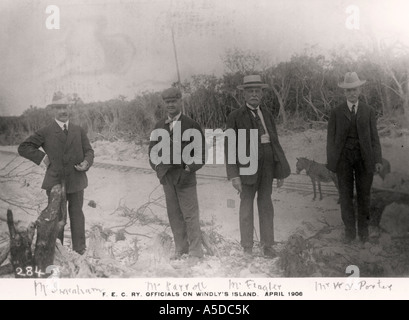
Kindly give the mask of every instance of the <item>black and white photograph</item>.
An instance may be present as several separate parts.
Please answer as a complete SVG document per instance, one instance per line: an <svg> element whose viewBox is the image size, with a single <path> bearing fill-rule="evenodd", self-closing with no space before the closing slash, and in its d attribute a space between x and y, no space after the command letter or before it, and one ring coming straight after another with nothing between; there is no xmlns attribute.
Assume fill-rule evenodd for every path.
<svg viewBox="0 0 409 320"><path fill-rule="evenodd" d="M27 279L21 285L31 284L28 296L79 297L143 299L294 299L352 292L362 297L404 296L405 279L409 274L409 16L409 2L402 0L253 0L0 0L0 287L0 297L13 279ZM143 287L127 289L134 280ZM75 285L87 280L93 287ZM177 311L164 309L164 315Z"/></svg>

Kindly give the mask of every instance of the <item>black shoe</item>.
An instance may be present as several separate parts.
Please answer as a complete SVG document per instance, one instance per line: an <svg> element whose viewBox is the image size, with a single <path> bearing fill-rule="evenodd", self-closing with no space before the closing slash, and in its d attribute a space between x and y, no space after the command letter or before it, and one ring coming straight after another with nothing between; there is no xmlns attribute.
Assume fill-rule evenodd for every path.
<svg viewBox="0 0 409 320"><path fill-rule="evenodd" d="M250 247L245 247L247 248L243 248L244 254L247 255L251 256L252 254L252 248Z"/></svg>
<svg viewBox="0 0 409 320"><path fill-rule="evenodd" d="M272 259L277 257L277 253L273 248L269 247L265 247L263 250L263 253L266 258L268 258Z"/></svg>
<svg viewBox="0 0 409 320"><path fill-rule="evenodd" d="M186 253L178 252L174 252L176 253L170 257L170 260L179 260L183 258L181 257L185 254L188 254Z"/></svg>
<svg viewBox="0 0 409 320"><path fill-rule="evenodd" d="M191 267L192 267L203 261L203 257L191 256L189 256L187 260L188 266Z"/></svg>
<svg viewBox="0 0 409 320"><path fill-rule="evenodd" d="M351 228L345 228L344 237L342 241L345 244L349 244L355 240L356 238L356 230Z"/></svg>
<svg viewBox="0 0 409 320"><path fill-rule="evenodd" d="M170 260L180 260L182 256L182 254L178 253L176 253L170 257Z"/></svg>
<svg viewBox="0 0 409 320"><path fill-rule="evenodd" d="M350 236L345 236L342 241L344 244L350 244L354 241L356 237Z"/></svg>
<svg viewBox="0 0 409 320"><path fill-rule="evenodd" d="M82 255L86 252L86 248L76 251L78 254Z"/></svg>
<svg viewBox="0 0 409 320"><path fill-rule="evenodd" d="M360 241L364 243L368 241L369 237L369 228L367 227L365 228L363 228L358 231L358 233Z"/></svg>
<svg viewBox="0 0 409 320"><path fill-rule="evenodd" d="M370 237L366 236L360 236L359 238L362 243L364 243L368 242L368 238Z"/></svg>

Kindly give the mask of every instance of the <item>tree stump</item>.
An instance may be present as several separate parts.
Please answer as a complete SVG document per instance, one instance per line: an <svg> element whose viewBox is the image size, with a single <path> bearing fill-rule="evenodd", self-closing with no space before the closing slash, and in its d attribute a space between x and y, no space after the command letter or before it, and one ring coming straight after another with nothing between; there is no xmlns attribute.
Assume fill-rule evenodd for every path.
<svg viewBox="0 0 409 320"><path fill-rule="evenodd" d="M43 210L37 220L29 225L28 229L22 230L17 230L14 223L13 214L11 210L7 210L7 222L10 235L10 257L12 268L16 278L29 278L46 277L47 267L53 265L55 252L56 240L59 232L66 222L66 210L65 185L63 181L62 185L55 185L52 189L50 194L48 206ZM36 229L37 229L37 237L33 255L31 246Z"/></svg>
<svg viewBox="0 0 409 320"><path fill-rule="evenodd" d="M61 185L57 185L52 188L49 198L50 198L47 208L42 211L36 222L37 232L37 237L34 254L34 262L39 272L46 273L47 267L53 265L55 252L56 242L58 234L61 229L65 225L64 208L66 213L66 203L63 198L65 194L65 188ZM62 216L62 220L58 219Z"/></svg>

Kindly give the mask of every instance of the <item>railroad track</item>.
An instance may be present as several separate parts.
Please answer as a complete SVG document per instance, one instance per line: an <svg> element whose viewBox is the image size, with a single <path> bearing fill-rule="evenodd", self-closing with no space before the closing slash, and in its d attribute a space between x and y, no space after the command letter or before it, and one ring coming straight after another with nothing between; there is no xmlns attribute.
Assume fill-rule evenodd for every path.
<svg viewBox="0 0 409 320"><path fill-rule="evenodd" d="M309 177L305 175L301 175L293 173L285 180L284 186L278 190L283 190L286 192L296 192L305 196L313 193L313 188ZM115 164L95 161L92 167L103 169L110 170L127 173L134 173L153 174L155 173L151 168L134 166ZM203 173L197 172L197 179L215 180L222 181L227 181L227 178L225 176L207 173ZM323 195L338 196L338 192L334 185L323 183L322 182L321 187L322 193ZM17 152L5 150L0 150L0 153L4 154L15 155L19 154ZM317 189L317 195L319 198L318 191L318 186ZM301 179L305 181L297 181Z"/></svg>

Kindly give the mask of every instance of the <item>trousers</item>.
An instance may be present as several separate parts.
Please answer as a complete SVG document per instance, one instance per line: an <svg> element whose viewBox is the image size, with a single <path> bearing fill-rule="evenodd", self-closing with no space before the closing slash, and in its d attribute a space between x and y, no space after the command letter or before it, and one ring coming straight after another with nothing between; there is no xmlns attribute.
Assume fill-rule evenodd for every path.
<svg viewBox="0 0 409 320"><path fill-rule="evenodd" d="M179 184L167 174L165 177L165 183L163 186L166 200L167 212L170 225L174 239L176 253L181 254L187 254L201 258L203 257L202 238L199 217L199 210L196 184L181 185Z"/></svg>
<svg viewBox="0 0 409 320"><path fill-rule="evenodd" d="M364 165L360 150L356 149L351 150L346 148L345 147L341 154L340 159L337 165L337 175L339 186L341 213L342 219L345 226L345 234L347 238L354 239L358 230L358 236L362 239L366 239L368 236L368 230L370 215L370 195L373 178L373 172L367 170ZM354 183L356 189L358 209L357 212L357 217L355 216L354 203Z"/></svg>
<svg viewBox="0 0 409 320"><path fill-rule="evenodd" d="M239 214L240 226L241 244L243 248L252 248L254 243L253 241L254 219L254 202L256 192L257 194L257 204L259 217L260 235L260 242L263 247L271 247L274 243L274 210L271 197L272 193L273 173L274 168L273 151L270 143L266 144L262 144L262 156L259 162L259 168L257 174L257 179L256 183L251 185L245 184L242 185L242 191L240 195L240 205Z"/></svg>
<svg viewBox="0 0 409 320"><path fill-rule="evenodd" d="M70 222L71 235L72 241L72 247L74 251L79 252L83 251L86 247L85 226L85 217L82 208L83 206L84 190L73 193L67 193L66 195L68 206L68 214ZM64 239L64 228L61 229L57 237L63 245ZM50 201L50 190L45 191Z"/></svg>

